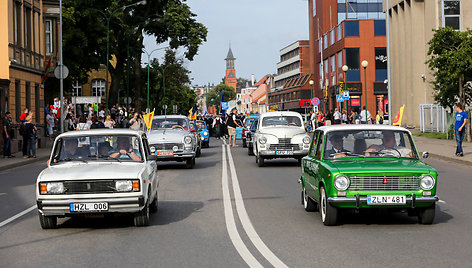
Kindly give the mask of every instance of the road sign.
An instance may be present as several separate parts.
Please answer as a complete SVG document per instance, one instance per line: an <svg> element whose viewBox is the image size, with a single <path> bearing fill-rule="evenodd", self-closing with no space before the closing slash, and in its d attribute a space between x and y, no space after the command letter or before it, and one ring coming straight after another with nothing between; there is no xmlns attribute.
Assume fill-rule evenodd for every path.
<svg viewBox="0 0 472 268"><path fill-rule="evenodd" d="M69 71L67 67L68 66L63 65L63 73L62 78L65 79L68 77ZM57 66L54 71L54 74L57 79L61 79L60 72L60 66Z"/></svg>
<svg viewBox="0 0 472 268"><path fill-rule="evenodd" d="M311 102L314 106L316 106L320 104L320 100L319 99L315 97L315 98L312 99Z"/></svg>
<svg viewBox="0 0 472 268"><path fill-rule="evenodd" d="M176 114L178 113L178 106L177 105L173 105L173 113Z"/></svg>
<svg viewBox="0 0 472 268"><path fill-rule="evenodd" d="M124 100L125 104L131 104L132 100L132 98L130 97L125 97Z"/></svg>
<svg viewBox="0 0 472 268"><path fill-rule="evenodd" d="M349 100L350 96L349 95L349 91L344 91L343 94L343 100Z"/></svg>
<svg viewBox="0 0 472 268"><path fill-rule="evenodd" d="M336 95L336 101L339 102L344 102L343 95Z"/></svg>
<svg viewBox="0 0 472 268"><path fill-rule="evenodd" d="M169 107L166 105L167 104L163 105L163 109L165 110Z"/></svg>

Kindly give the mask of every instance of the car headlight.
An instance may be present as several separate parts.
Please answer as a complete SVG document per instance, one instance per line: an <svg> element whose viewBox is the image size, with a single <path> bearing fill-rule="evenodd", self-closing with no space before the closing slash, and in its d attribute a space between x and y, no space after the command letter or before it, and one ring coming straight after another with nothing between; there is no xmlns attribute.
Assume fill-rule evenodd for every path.
<svg viewBox="0 0 472 268"><path fill-rule="evenodd" d="M339 175L335 178L334 183L334 185L336 189L340 191L344 191L347 190L350 184L349 179L344 175Z"/></svg>
<svg viewBox="0 0 472 268"><path fill-rule="evenodd" d="M206 136L207 134L208 136L208 132L206 130L203 134Z"/></svg>
<svg viewBox="0 0 472 268"><path fill-rule="evenodd" d="M40 183L40 193L43 194L61 194L65 192L65 190L64 186L62 182L50 182L48 183Z"/></svg>
<svg viewBox="0 0 472 268"><path fill-rule="evenodd" d="M187 144L191 144L192 140L193 139L189 136L187 136L184 138L184 142Z"/></svg>
<svg viewBox="0 0 472 268"><path fill-rule="evenodd" d="M150 152L153 153L156 151L156 148L153 146L150 147Z"/></svg>
<svg viewBox="0 0 472 268"><path fill-rule="evenodd" d="M120 180L115 182L115 189L119 192L128 192L132 191L133 187L132 182L131 180Z"/></svg>
<svg viewBox="0 0 472 268"><path fill-rule="evenodd" d="M173 146L172 150L175 152L178 151L178 146Z"/></svg>
<svg viewBox="0 0 472 268"><path fill-rule="evenodd" d="M265 144L267 142L267 138L264 136L260 136L259 139L258 138L260 144Z"/></svg>
<svg viewBox="0 0 472 268"><path fill-rule="evenodd" d="M428 191L433 189L435 185L435 179L430 175L424 175L423 177L422 175L420 182L420 186L423 190L427 190Z"/></svg>
<svg viewBox="0 0 472 268"><path fill-rule="evenodd" d="M310 138L311 137L307 136L303 138L303 143L305 144L309 144L310 142Z"/></svg>

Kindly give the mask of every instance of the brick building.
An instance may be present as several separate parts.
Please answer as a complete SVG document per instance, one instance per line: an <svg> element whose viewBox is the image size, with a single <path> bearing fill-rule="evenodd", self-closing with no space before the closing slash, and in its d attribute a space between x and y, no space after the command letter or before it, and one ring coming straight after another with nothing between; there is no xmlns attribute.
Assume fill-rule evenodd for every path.
<svg viewBox="0 0 472 268"><path fill-rule="evenodd" d="M226 65L225 80L225 84L234 88L235 92L237 91L237 82L235 66L235 59L232 52L231 48L230 46L226 59L225 57Z"/></svg>

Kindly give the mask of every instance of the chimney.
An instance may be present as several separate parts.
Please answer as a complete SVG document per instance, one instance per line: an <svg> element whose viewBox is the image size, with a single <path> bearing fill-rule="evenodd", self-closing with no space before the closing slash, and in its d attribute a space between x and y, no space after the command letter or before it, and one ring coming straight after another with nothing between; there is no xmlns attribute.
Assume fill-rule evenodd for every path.
<svg viewBox="0 0 472 268"><path fill-rule="evenodd" d="M254 86L255 82L255 76L253 73L251 76L251 86Z"/></svg>

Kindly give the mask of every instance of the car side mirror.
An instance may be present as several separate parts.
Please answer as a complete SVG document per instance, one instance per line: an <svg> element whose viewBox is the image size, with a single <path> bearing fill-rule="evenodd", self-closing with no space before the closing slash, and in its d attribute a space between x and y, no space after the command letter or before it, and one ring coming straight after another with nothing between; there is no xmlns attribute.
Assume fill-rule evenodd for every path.
<svg viewBox="0 0 472 268"><path fill-rule="evenodd" d="M157 155L148 155L147 159L148 157L148 161L156 161L157 159Z"/></svg>
<svg viewBox="0 0 472 268"><path fill-rule="evenodd" d="M422 154L422 158L427 159L429 156L429 152L423 152Z"/></svg>

